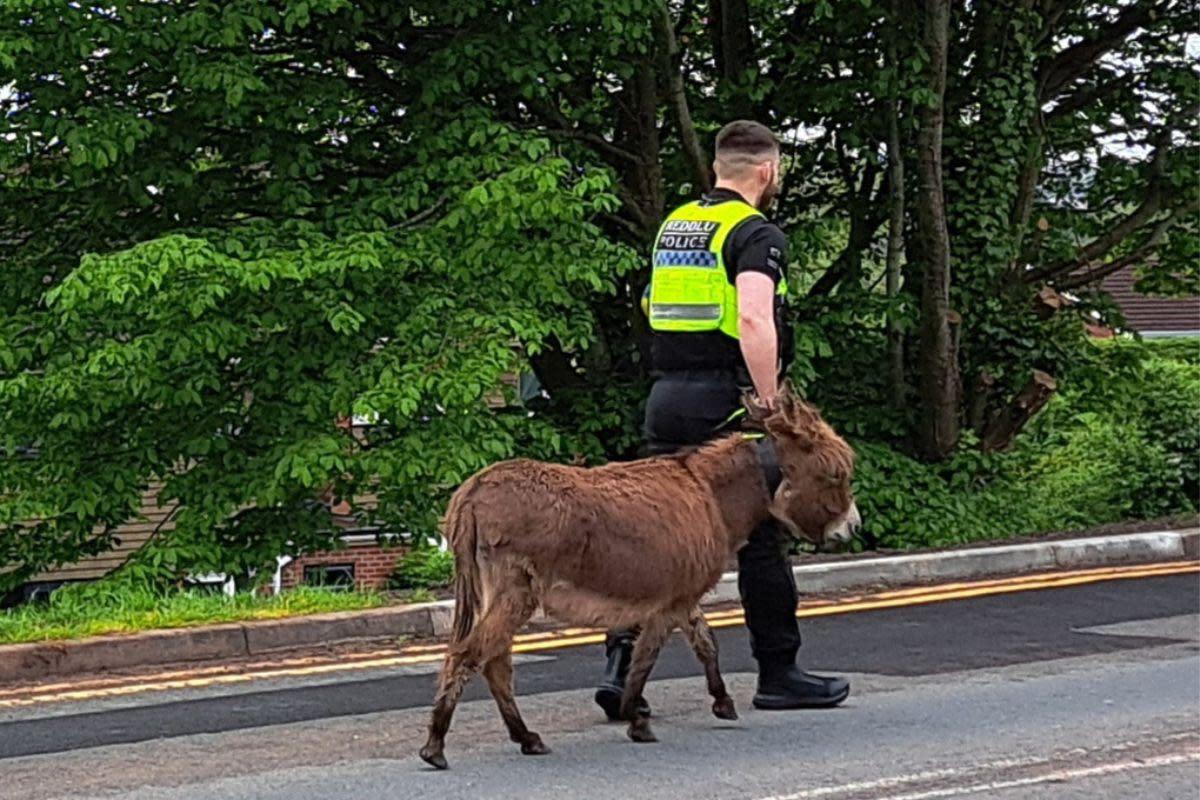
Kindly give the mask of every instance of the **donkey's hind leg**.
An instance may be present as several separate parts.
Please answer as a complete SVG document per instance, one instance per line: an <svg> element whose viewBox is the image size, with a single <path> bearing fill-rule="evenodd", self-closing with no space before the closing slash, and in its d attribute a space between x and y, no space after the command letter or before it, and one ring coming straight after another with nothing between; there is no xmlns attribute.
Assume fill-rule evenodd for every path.
<svg viewBox="0 0 1200 800"><path fill-rule="evenodd" d="M456 706L464 688L471 676L478 668L479 661L475 651L473 638L469 637L463 642L452 645L442 665L426 745L420 750L420 757L429 764L439 770L447 770L448 764L444 755L444 741Z"/></svg>
<svg viewBox="0 0 1200 800"><path fill-rule="evenodd" d="M728 693L720 672L717 643L711 629L699 607L694 607L688 614L681 627L694 653L704 668L709 692L713 699L712 712L717 718L735 721L738 717L733 700Z"/></svg>
<svg viewBox="0 0 1200 800"><path fill-rule="evenodd" d="M526 587L522 592L512 590L496 600L497 604L510 606L503 616L504 626L499 625L488 634L499 639L488 651L494 651L503 643L503 650L484 664L483 673L512 740L520 745L522 753L528 755L547 755L550 751L538 734L529 730L522 719L514 697L511 644L513 636L530 617L536 607L536 601Z"/></svg>
<svg viewBox="0 0 1200 800"><path fill-rule="evenodd" d="M444 756L444 742L455 708L468 681L475 672L494 659L511 651L513 635L532 613L532 601L527 588L523 591L519 588L495 597L465 639L451 646L442 667L427 742L420 752L421 758L438 769L446 769L448 765Z"/></svg>
<svg viewBox="0 0 1200 800"><path fill-rule="evenodd" d="M539 734L528 729L518 709L513 692L513 670L511 652L492 658L484 667L483 672L509 733L511 740L520 745L522 755L543 755L551 752L550 748L545 745Z"/></svg>
<svg viewBox="0 0 1200 800"><path fill-rule="evenodd" d="M636 742L652 742L657 741L651 730L648 717L639 712L639 702L646 682L662 647L674 626L674 620L665 615L648 620L643 626L634 647L631 664L621 700L621 717L631 722L627 735Z"/></svg>

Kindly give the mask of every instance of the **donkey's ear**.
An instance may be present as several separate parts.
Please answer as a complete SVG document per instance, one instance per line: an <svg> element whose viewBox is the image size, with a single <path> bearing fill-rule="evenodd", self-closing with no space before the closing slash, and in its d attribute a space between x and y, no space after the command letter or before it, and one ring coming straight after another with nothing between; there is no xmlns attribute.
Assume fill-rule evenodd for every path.
<svg viewBox="0 0 1200 800"><path fill-rule="evenodd" d="M778 407L785 418L792 419L797 405L798 395L791 380L789 379L784 381L780 388L778 396Z"/></svg>

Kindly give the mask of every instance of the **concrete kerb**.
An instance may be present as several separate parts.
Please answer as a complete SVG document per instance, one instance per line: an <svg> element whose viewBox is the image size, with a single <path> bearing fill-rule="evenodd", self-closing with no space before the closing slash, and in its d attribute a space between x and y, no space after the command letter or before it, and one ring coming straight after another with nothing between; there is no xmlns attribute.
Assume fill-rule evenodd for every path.
<svg viewBox="0 0 1200 800"><path fill-rule="evenodd" d="M99 637L81 640L9 645L0 647L0 686L9 681L36 680L40 678L125 669L148 664L158 664L179 661L198 661L246 655L244 627L239 624L223 624L199 628L158 631L120 637Z"/></svg>
<svg viewBox="0 0 1200 800"><path fill-rule="evenodd" d="M0 683L105 672L159 664L198 662L207 660L255 656L277 650L336 643L342 641L410 636L419 637L441 636L448 632L454 603L443 602L240 623L232 623L75 640L0 646Z"/></svg>
<svg viewBox="0 0 1200 800"><path fill-rule="evenodd" d="M150 665L253 656L283 649L321 645L356 639L444 636L449 632L453 613L452 600L417 605L170 630L69 641L0 646L0 683L120 670ZM1200 529L1024 543L898 556L870 557L795 566L793 571L802 593L823 593L879 587L892 587L1049 570L1112 566L1200 557ZM706 605L738 601L737 573L727 573L703 601Z"/></svg>
<svg viewBox="0 0 1200 800"><path fill-rule="evenodd" d="M1113 566L1200 557L1200 529L1181 531L1141 533L982 547L898 556L869 557L833 562L797 565L792 570L801 593L823 593L875 587L889 588L944 581L975 579L991 576L1051 570ZM712 604L738 601L737 573L727 573L703 602Z"/></svg>

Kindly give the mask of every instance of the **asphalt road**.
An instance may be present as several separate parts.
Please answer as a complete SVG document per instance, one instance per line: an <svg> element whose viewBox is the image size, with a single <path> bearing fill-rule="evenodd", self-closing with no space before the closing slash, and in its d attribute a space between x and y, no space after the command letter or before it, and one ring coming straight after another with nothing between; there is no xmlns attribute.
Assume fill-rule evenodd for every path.
<svg viewBox="0 0 1200 800"><path fill-rule="evenodd" d="M743 718L730 724L711 718L697 664L678 640L665 651L646 694L656 711L657 744L636 745L626 740L622 726L607 725L589 699L600 661L599 646L568 647L520 657L516 671L524 717L555 751L540 758L522 757L507 738L481 681L471 687L446 744L451 771L434 773L415 757L423 736L436 665L279 678L4 707L0 694L0 798L371 798L751 798L757 800L978 797L1194 798L1200 795L1200 579L1193 574L1108 582L803 619L805 666L850 675L855 690L845 706L830 711L759 712L749 707L755 678L743 627L719 629L723 667Z"/></svg>

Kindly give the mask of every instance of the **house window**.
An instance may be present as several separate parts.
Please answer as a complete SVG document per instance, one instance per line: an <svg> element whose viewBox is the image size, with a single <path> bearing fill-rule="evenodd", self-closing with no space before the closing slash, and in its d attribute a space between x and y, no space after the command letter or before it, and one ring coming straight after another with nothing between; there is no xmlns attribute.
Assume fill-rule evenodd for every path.
<svg viewBox="0 0 1200 800"><path fill-rule="evenodd" d="M313 565L304 567L304 584L308 586L329 588L349 591L355 587L355 568L353 564L333 564L331 565Z"/></svg>

